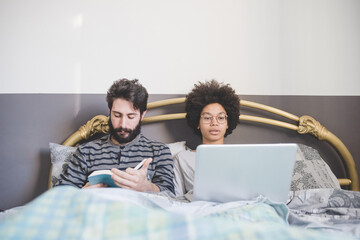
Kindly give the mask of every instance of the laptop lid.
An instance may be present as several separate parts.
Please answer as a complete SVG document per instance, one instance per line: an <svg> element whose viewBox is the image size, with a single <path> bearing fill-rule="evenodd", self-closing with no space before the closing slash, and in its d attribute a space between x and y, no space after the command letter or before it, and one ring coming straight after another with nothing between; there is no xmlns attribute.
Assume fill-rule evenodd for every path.
<svg viewBox="0 0 360 240"><path fill-rule="evenodd" d="M195 168L194 191L194 200L201 200L219 202L225 202L243 200L253 200L260 195L266 196L271 200L275 202L286 202L288 197L294 165L296 157L297 148L297 144L225 144L223 145L201 145L197 147Z"/></svg>

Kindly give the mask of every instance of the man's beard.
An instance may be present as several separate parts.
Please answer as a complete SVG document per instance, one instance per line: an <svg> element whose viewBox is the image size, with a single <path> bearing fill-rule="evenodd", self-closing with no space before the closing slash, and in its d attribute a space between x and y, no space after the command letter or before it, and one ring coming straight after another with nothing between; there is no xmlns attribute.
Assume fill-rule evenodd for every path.
<svg viewBox="0 0 360 240"><path fill-rule="evenodd" d="M138 124L134 129L124 128L120 127L115 129L112 124L111 121L111 116L108 123L111 136L112 137L120 144L123 144L128 143L132 141L140 134L141 130L141 122L140 120ZM118 132L122 132L123 131L129 134L128 135L127 137L124 137L118 134Z"/></svg>

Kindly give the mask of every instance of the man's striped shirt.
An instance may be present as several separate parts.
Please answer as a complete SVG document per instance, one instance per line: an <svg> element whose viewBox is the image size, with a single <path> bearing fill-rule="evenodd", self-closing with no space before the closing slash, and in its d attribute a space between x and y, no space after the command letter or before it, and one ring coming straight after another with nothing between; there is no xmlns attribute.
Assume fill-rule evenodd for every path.
<svg viewBox="0 0 360 240"><path fill-rule="evenodd" d="M114 168L124 171L129 167L133 168L145 158L151 158L153 159L148 168L148 180L149 180L160 188L160 191L169 191L174 193L173 174L173 160L169 149L165 144L150 140L140 133L133 142L122 146L114 144L110 139L110 134L96 140L80 145L70 160L67 170L60 176L60 181L58 185L71 185L81 188L86 184L88 176L95 170L104 170Z"/></svg>

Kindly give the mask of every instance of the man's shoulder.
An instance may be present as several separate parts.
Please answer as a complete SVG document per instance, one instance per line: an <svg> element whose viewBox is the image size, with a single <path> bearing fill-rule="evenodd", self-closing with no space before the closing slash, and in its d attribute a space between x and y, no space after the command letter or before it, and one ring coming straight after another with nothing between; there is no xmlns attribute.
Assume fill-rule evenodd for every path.
<svg viewBox="0 0 360 240"><path fill-rule="evenodd" d="M142 134L140 135L139 144L141 145L150 147L156 149L169 149L167 145L166 144L159 141L154 140L150 139Z"/></svg>
<svg viewBox="0 0 360 240"><path fill-rule="evenodd" d="M142 134L140 134L139 141L139 143L143 144L156 145L164 145L164 144L160 142L149 138Z"/></svg>
<svg viewBox="0 0 360 240"><path fill-rule="evenodd" d="M105 136L100 137L96 139L83 143L80 146L79 144L79 149L94 148L101 148L105 145L109 144L109 135L105 135Z"/></svg>

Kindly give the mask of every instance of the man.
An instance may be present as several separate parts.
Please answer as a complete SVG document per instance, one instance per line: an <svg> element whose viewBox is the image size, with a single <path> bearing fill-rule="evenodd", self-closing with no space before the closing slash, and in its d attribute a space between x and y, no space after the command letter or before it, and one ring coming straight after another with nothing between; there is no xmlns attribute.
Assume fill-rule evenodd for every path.
<svg viewBox="0 0 360 240"><path fill-rule="evenodd" d="M80 188L97 187L107 187L103 184L90 185L87 181L87 176L96 170L111 169L113 179L116 185L122 188L140 191L149 191L153 192L168 191L174 194L173 175L173 164L169 148L164 144L150 140L141 134L141 121L146 113L148 96L146 89L136 80L121 79L114 82L112 86L108 90L106 99L108 103L110 134L96 140L80 145L70 161L68 168L61 176L60 185L72 185ZM146 159L141 168L137 170L133 169L144 159Z"/></svg>

